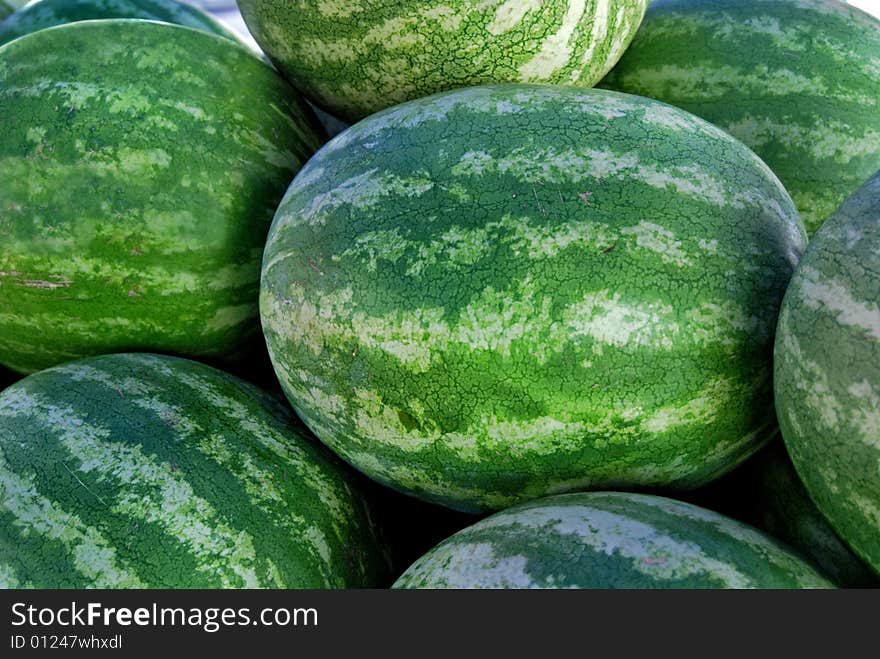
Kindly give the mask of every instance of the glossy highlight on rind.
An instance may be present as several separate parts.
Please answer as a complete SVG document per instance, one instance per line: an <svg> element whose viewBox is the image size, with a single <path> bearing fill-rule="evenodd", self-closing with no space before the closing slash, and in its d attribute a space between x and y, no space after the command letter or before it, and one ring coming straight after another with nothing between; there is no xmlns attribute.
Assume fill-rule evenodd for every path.
<svg viewBox="0 0 880 659"><path fill-rule="evenodd" d="M243 381L196 362L151 354L123 354L84 359L31 375L0 394L0 588L350 588L382 585L386 568L362 494L352 484L347 469L312 439L282 402Z"/></svg>
<svg viewBox="0 0 880 659"><path fill-rule="evenodd" d="M775 349L775 383L776 405L782 434L795 466L816 505L850 547L880 575L880 171L827 221L813 240L787 291L780 316Z"/></svg>
<svg viewBox="0 0 880 659"><path fill-rule="evenodd" d="M174 0L39 0L30 3L0 25L0 45L26 34L57 25L86 20L121 18L163 21L202 30L232 39L234 35L208 14L188 4Z"/></svg>
<svg viewBox="0 0 880 659"><path fill-rule="evenodd" d="M497 509L524 500L569 490L650 486L695 487L720 475L755 451L773 431L771 350L778 306L806 239L793 204L776 178L754 154L720 130L687 113L647 99L600 90L528 85L476 87L415 101L372 116L329 142L297 176L278 210L265 251L260 305L264 332L277 375L291 403L317 436L346 460L383 484L463 511Z"/></svg>
<svg viewBox="0 0 880 659"><path fill-rule="evenodd" d="M662 497L611 492L563 495L534 501L500 512L452 536L414 563L394 584L394 588L536 589L577 588L617 589L768 588L829 588L833 585L783 545L752 528L708 510Z"/></svg>
<svg viewBox="0 0 880 659"><path fill-rule="evenodd" d="M594 85L613 65L627 47L644 15L648 0L490 0L477 3L460 0L371 0L239 0L238 6L253 36L279 69L316 104L344 120L353 121L398 103L456 88L482 84L512 82Z"/></svg>
<svg viewBox="0 0 880 659"><path fill-rule="evenodd" d="M233 41L184 27L139 20L84 21L41 30L0 47L0 233L0 363L25 374L88 354L128 351L159 351L231 362L243 358L260 339L257 302L262 249L274 211L293 175L320 145L320 127L297 93L267 65Z"/></svg>
<svg viewBox="0 0 880 659"><path fill-rule="evenodd" d="M813 235L834 210L880 167L880 20L835 0L653 0L635 40L601 86L654 98L681 107L727 130L755 151L781 179L799 208L809 235Z"/></svg>

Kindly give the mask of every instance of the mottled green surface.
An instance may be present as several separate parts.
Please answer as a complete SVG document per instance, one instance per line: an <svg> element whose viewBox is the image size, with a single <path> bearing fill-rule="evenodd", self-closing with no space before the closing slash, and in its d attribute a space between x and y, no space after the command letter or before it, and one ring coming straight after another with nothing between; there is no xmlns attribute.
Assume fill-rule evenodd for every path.
<svg viewBox="0 0 880 659"><path fill-rule="evenodd" d="M526 588L676 589L681 588L826 588L832 585L785 547L755 529L702 508L661 497L609 492L565 495L535 501L498 513L452 536L412 565L395 583L395 588L469 588L473 589Z"/></svg>
<svg viewBox="0 0 880 659"><path fill-rule="evenodd" d="M880 21L834 0L654 0L635 41L601 86L654 98L682 107L729 131L759 154L783 181L797 205L811 236L832 212L880 167Z"/></svg>
<svg viewBox="0 0 880 659"><path fill-rule="evenodd" d="M299 413L324 442L375 479L431 500L466 509L503 507L515 501L567 490L650 485L697 486L731 467L757 448L772 427L771 350L779 303L806 240L796 210L778 181L755 155L720 130L680 110L645 99L598 90L543 86L511 85L468 89L409 103L371 117L329 142L298 175L278 210L265 253L261 297L263 327L280 382Z"/></svg>
<svg viewBox="0 0 880 659"><path fill-rule="evenodd" d="M374 586L382 577L382 560L361 494L352 488L343 467L310 438L280 401L229 375L191 361L142 353L89 358L32 375L0 394L0 587L77 588L233 588L246 587L321 588Z"/></svg>
<svg viewBox="0 0 880 659"><path fill-rule="evenodd" d="M85 20L119 18L146 19L177 24L203 30L230 38L236 38L218 22L200 10L176 0L39 0L33 2L0 25L0 44L47 27Z"/></svg>
<svg viewBox="0 0 880 659"><path fill-rule="evenodd" d="M731 474L694 493L693 502L751 524L790 545L815 564L823 574L842 587L880 587L880 579L856 556L850 551L812 501L794 469L781 439L775 439L768 447Z"/></svg>
<svg viewBox="0 0 880 659"><path fill-rule="evenodd" d="M313 101L344 120L352 121L400 102L459 87L491 83L516 82L594 85L613 66L633 37L644 14L647 0L239 0L240 11L256 40L284 74Z"/></svg>
<svg viewBox="0 0 880 659"><path fill-rule="evenodd" d="M796 468L816 504L850 547L880 574L880 176L879 172L831 217L815 237L791 283L780 315L775 354L775 386L777 411L782 434Z"/></svg>
<svg viewBox="0 0 880 659"><path fill-rule="evenodd" d="M293 175L319 144L316 121L294 90L260 60L232 41L192 29L143 21L114 20L76 23L32 33L0 48L0 318L0 363L26 373L81 356L108 352L149 350L232 360L259 340L258 293L261 254L272 215Z"/></svg>

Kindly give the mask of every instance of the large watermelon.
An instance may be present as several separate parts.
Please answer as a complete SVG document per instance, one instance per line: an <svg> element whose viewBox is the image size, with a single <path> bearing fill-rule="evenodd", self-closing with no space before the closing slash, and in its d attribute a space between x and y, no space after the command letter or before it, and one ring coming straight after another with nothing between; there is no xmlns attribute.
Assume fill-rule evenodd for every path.
<svg viewBox="0 0 880 659"><path fill-rule="evenodd" d="M250 587L318 588L376 586L383 577L383 561L362 496L349 484L345 468L308 437L285 405L242 381L196 362L147 354L124 354L85 359L33 374L0 394L0 587L78 588L91 587L211 588Z"/></svg>
<svg viewBox="0 0 880 659"><path fill-rule="evenodd" d="M725 588L823 588L832 586L815 571L781 544L748 526L702 508L661 497L610 492L561 495L532 502L498 513L452 536L412 565L395 583L395 588L620 588L624 589Z"/></svg>
<svg viewBox="0 0 880 659"><path fill-rule="evenodd" d="M813 502L796 472L780 438L774 441L757 455L735 471L694 494L694 502L750 524L789 544L811 560L821 572L842 587L878 587L880 578L848 549Z"/></svg>
<svg viewBox="0 0 880 659"><path fill-rule="evenodd" d="M471 88L411 102L362 121L327 144L296 177L276 215L265 252L261 297L264 330L279 380L299 413L323 441L369 475L396 488L463 509L490 509L549 493L582 488L651 485L695 486L720 474L756 449L772 426L771 339L783 293L806 240L794 206L776 178L754 154L720 130L680 110L639 97L568 87L508 85Z"/></svg>
<svg viewBox="0 0 880 659"><path fill-rule="evenodd" d="M33 33L0 47L0 322L0 363L26 373L80 356L127 350L150 350L233 360L259 339L257 299L262 248L275 209L294 173L319 145L316 121L294 90L263 62L235 42L200 31L147 21L114 20L74 23Z"/></svg>
<svg viewBox="0 0 880 659"><path fill-rule="evenodd" d="M0 25L0 44L47 27L85 20L95 19L126 18L147 19L173 23L207 31L234 39L235 37L214 19L200 10L176 0L35 0Z"/></svg>
<svg viewBox="0 0 880 659"><path fill-rule="evenodd" d="M809 235L880 166L880 21L834 0L653 0L636 39L618 65L601 85L662 100L690 111L729 131L761 156L785 184L799 208Z"/></svg>
<svg viewBox="0 0 880 659"><path fill-rule="evenodd" d="M497 82L543 82L592 86L612 67L630 42L644 14L647 0L492 0L477 2L470 0L395 0L339 2L335 0L239 0L240 11L256 40L284 74L314 102L349 122L400 102L459 87Z"/></svg>
<svg viewBox="0 0 880 659"><path fill-rule="evenodd" d="M830 218L812 242L786 294L778 326L775 355L775 389L780 427L791 457L813 500L850 547L880 573L880 172Z"/></svg>

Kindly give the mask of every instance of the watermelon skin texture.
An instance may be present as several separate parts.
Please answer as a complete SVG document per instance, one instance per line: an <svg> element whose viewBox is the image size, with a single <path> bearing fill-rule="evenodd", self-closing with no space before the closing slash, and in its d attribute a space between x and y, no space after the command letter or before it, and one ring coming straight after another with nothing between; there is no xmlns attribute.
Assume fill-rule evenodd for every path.
<svg viewBox="0 0 880 659"><path fill-rule="evenodd" d="M405 101L456 88L482 84L514 82L593 86L607 73L629 44L645 13L648 0L490 0L485 2L398 0L336 2L328 0L238 0L239 9L256 40L280 70L315 103L342 120L353 122L377 111Z"/></svg>
<svg viewBox="0 0 880 659"><path fill-rule="evenodd" d="M571 87L502 85L461 90L404 104L364 120L327 144L297 176L277 212L265 251L260 305L264 331L278 379L296 410L320 439L371 477L400 490L465 511L497 509L525 499L568 490L647 486L695 487L723 473L759 447L772 427L772 337L782 296L805 243L804 229L784 188L758 158L724 132L680 110L643 98Z"/></svg>
<svg viewBox="0 0 880 659"><path fill-rule="evenodd" d="M651 3L638 36L601 86L665 101L692 112L730 132L756 152L782 180L799 209L809 235L813 235L838 206L880 167L880 78L876 64L880 57L880 20L838 2L826 0L656 0Z"/></svg>
<svg viewBox="0 0 880 659"><path fill-rule="evenodd" d="M754 526L791 546L812 562L821 572L837 585L848 588L880 587L880 578L849 549L811 499L793 466L781 438L777 438L759 453L733 472L695 493L692 502L719 512Z"/></svg>
<svg viewBox="0 0 880 659"><path fill-rule="evenodd" d="M775 350L775 395L780 428L791 458L814 502L853 551L880 574L880 344L880 173L876 174L828 220L811 243L785 297L779 321Z"/></svg>
<svg viewBox="0 0 880 659"><path fill-rule="evenodd" d="M0 45L26 34L57 25L86 20L119 18L124 19L143 19L167 22L202 30L232 39L236 38L217 21L203 11L175 0L40 0L33 2L0 25Z"/></svg>
<svg viewBox="0 0 880 659"><path fill-rule="evenodd" d="M274 211L293 175L320 144L320 127L297 93L265 64L237 43L201 31L144 21L114 20L75 23L33 33L0 48L0 117L0 236L0 363L25 374L82 356L122 351L153 351L239 362L260 340L257 305L262 250Z"/></svg>
<svg viewBox="0 0 880 659"><path fill-rule="evenodd" d="M31 375L0 394L0 581L1 587L70 588L329 588L376 586L384 577L385 564L363 499L341 464L307 434L284 403L254 387L213 368L183 359L140 353L87 358Z"/></svg>
<svg viewBox="0 0 880 659"><path fill-rule="evenodd" d="M832 585L782 544L750 527L713 512L692 505L657 496L611 492L598 492L562 495L534 501L500 512L458 533L419 559L395 582L393 588L538 589L585 588L593 589L828 588Z"/></svg>

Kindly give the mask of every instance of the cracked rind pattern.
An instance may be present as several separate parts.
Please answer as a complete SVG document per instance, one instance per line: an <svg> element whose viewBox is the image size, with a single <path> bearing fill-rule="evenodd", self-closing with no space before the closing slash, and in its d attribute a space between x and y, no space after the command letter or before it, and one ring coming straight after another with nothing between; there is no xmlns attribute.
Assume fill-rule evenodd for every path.
<svg viewBox="0 0 880 659"><path fill-rule="evenodd" d="M119 18L126 19L140 19L161 21L199 29L235 40L235 36L209 15L193 6L174 0L41 0L31 3L0 25L0 45L24 35L53 26L86 20ZM0 2L0 14L2 14L2 2Z"/></svg>
<svg viewBox="0 0 880 659"><path fill-rule="evenodd" d="M771 349L779 305L806 238L792 201L766 166L751 152L717 128L683 111L646 99L605 91L543 86L503 85L467 89L415 101L372 116L329 142L296 177L276 215L265 252L260 304L264 331L277 376L296 410L320 439L372 478L430 501L465 510L498 509L522 500L569 490L649 486L695 487L720 475L755 451L773 431Z"/></svg>
<svg viewBox="0 0 880 659"><path fill-rule="evenodd" d="M274 211L293 175L320 145L318 124L297 93L272 70L243 47L224 38L183 27L138 20L84 21L41 30L0 47L0 254L0 363L25 374L89 354L130 351L157 351L233 362L250 353L260 339L257 302L262 251Z"/></svg>
<svg viewBox="0 0 880 659"><path fill-rule="evenodd" d="M794 464L816 505L850 547L880 574L880 172L869 181L828 220L811 243L785 297L779 320L775 352L775 388L780 428Z"/></svg>
<svg viewBox="0 0 880 659"><path fill-rule="evenodd" d="M645 13L647 0L388 0L365 2L361 0L239 0L239 8L253 36L279 69L316 104L350 123L380 110L405 101L456 88L485 84L510 82L594 85L614 65L631 41Z"/></svg>
<svg viewBox="0 0 880 659"><path fill-rule="evenodd" d="M0 588L343 588L381 585L385 567L361 493L353 488L343 466L308 436L284 404L260 390L220 371L188 360L141 353L106 356L77 361L29 376L0 394Z"/></svg>
<svg viewBox="0 0 880 659"><path fill-rule="evenodd" d="M708 510L662 497L611 492L563 495L535 501L498 513L452 536L414 563L394 584L394 588L536 589L578 588L610 589L775 588L828 588L832 585L786 547L757 530Z"/></svg>
<svg viewBox="0 0 880 659"><path fill-rule="evenodd" d="M809 235L813 235L838 206L880 167L880 21L864 12L832 0L656 0L651 3L642 26L626 53L600 86L657 99L678 106L724 128L755 151L781 179L797 204Z"/></svg>

